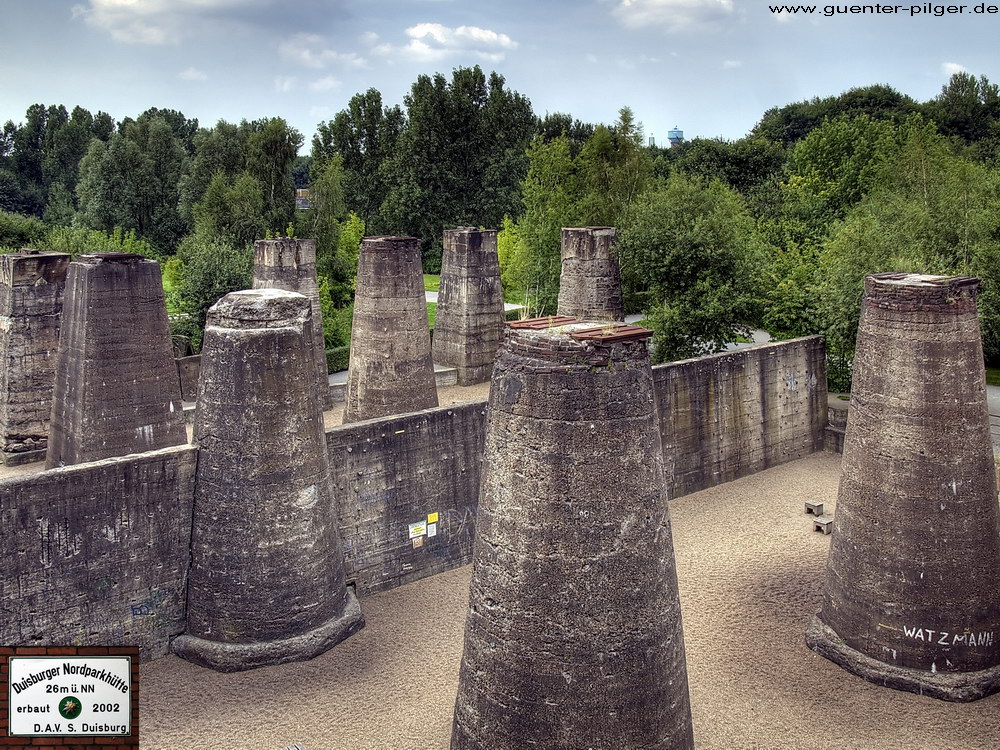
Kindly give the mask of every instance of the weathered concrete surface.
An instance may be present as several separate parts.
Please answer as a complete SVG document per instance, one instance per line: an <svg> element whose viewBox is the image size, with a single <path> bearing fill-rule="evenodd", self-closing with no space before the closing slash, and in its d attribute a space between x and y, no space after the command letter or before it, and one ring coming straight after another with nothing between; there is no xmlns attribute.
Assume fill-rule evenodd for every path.
<svg viewBox="0 0 1000 750"><path fill-rule="evenodd" d="M326 435L348 582L354 580L360 595L386 590L470 561L478 502L486 401L479 401L329 429ZM801 420L799 413L816 407L807 389L787 390L783 380L778 380L782 398L790 398L778 421L730 423L691 403L707 404L705 393L761 388L757 360L784 362L796 373L813 356L823 357L820 339L780 343L711 358L731 363L724 367L713 365L701 381L705 391L664 387L687 370L698 372L705 366L698 359L654 368L660 419L672 424L671 412L695 412L705 432L687 431L688 438L675 442L678 451L687 451L673 462L676 467L687 467L687 479L675 484L673 498L695 486L695 477L716 483L732 476L717 469L732 457L743 455L743 445L763 445L765 431L786 437L775 442L768 459L778 464L806 451L814 438L804 426L784 428ZM86 568L100 593L111 584L103 579L148 581L105 608L71 605L70 598L36 596L31 602L40 638L52 627L51 643L77 641L99 645L123 642L122 632L143 645L144 654L157 656L167 652L167 638L183 630L183 611L169 623L140 615L132 622L129 606L158 598L167 586L148 576L163 573L153 561L142 525L136 535L113 535L115 555L103 555ZM91 473L63 470L17 478L18 494L3 507L0 529L38 517L48 497L68 496L63 517L68 525L92 529L88 534L99 537L115 512L93 509L92 501L71 499L95 486L132 508L154 508L143 513L158 513L154 532L158 541L174 523L190 528L193 479L167 498L145 468L147 453L86 466ZM0 583L8 611L18 611L16 588L42 592L60 573L39 570L14 584ZM414 548L408 527L438 512L436 536L428 536L425 526L422 545ZM9 540L19 551L34 536L20 529ZM743 462L739 471L749 475L759 463ZM183 606L184 584L169 589L180 591L176 606ZM72 556L65 564L83 565L82 557ZM700 445L719 446L702 455ZM698 460L711 462L699 470ZM48 476L62 477L56 485ZM807 426L817 417L803 418Z"/></svg>
<svg viewBox="0 0 1000 750"><path fill-rule="evenodd" d="M821 658L800 644L804 618L822 602L815 570L822 570L831 537L810 532L803 524L802 497L814 497L829 504L835 503L841 457L819 452L809 457L671 502L670 513L681 593L693 717L698 750L997 750L1000 733L1000 694L971 704L948 703L869 684ZM314 661L225 676L168 658L143 666L143 748L198 750L276 750L294 739L312 750L448 750L468 603L470 566L365 599L366 629L342 645ZM246 721L245 706L272 706L278 692L283 706L263 722Z"/></svg>
<svg viewBox="0 0 1000 750"><path fill-rule="evenodd" d="M354 308L346 403L343 421L349 423L431 408L438 406L424 293L419 240L409 237L365 237L361 246Z"/></svg>
<svg viewBox="0 0 1000 750"><path fill-rule="evenodd" d="M222 671L233 671L312 658L357 631L364 624L355 595L346 588L320 404L317 399L310 304L305 296L281 290L267 289L230 293L211 308L205 332L202 375L195 427L198 456L188 595L187 630L170 647L182 658Z"/></svg>
<svg viewBox="0 0 1000 750"><path fill-rule="evenodd" d="M18 252L0 255L0 458L6 466L44 459L51 413L60 324L67 269L70 259L69 254L23 249Z"/></svg>
<svg viewBox="0 0 1000 750"><path fill-rule="evenodd" d="M868 276L859 329L834 533L828 561L824 604L806 634L809 646L862 678L888 686L954 701L974 700L1000 690L1000 590L995 583L1000 564L1000 522L986 399L982 349L976 304L979 280L906 274Z"/></svg>
<svg viewBox="0 0 1000 750"><path fill-rule="evenodd" d="M601 347L575 341L558 329L509 331L496 362L492 382L470 601L451 746L455 750L520 750L524 748L616 750L694 747L680 613L665 484L652 400L652 378L644 340Z"/></svg>
<svg viewBox="0 0 1000 750"><path fill-rule="evenodd" d="M187 443L176 368L172 354L159 264L130 253L104 253L81 256L69 265L59 346L46 466L57 467L157 449Z"/></svg>
<svg viewBox="0 0 1000 750"><path fill-rule="evenodd" d="M616 240L616 229L612 227L573 227L562 229L561 256L562 260L557 315L600 321L624 321L624 314L619 263L614 248Z"/></svg>
<svg viewBox="0 0 1000 750"><path fill-rule="evenodd" d="M201 354L176 359L175 362L177 369L182 399L186 402L191 402L196 401L198 385L201 367Z"/></svg>
<svg viewBox="0 0 1000 750"><path fill-rule="evenodd" d="M666 472L671 484L671 497L687 494L763 470L823 449L827 415L825 348L822 337L813 336L661 365L653 368L660 432Z"/></svg>
<svg viewBox="0 0 1000 750"><path fill-rule="evenodd" d="M485 421L485 402L475 402L390 418L356 423L329 430L326 434L346 563L346 577L355 583L359 595L366 596L471 562L479 493Z"/></svg>
<svg viewBox="0 0 1000 750"><path fill-rule="evenodd" d="M196 455L193 449L186 445L130 457L114 458L0 481L0 634L0 643L24 645L81 645L104 646L138 645L144 660L166 655L168 639L184 630L186 587Z"/></svg>
<svg viewBox="0 0 1000 750"><path fill-rule="evenodd" d="M489 381L494 359L503 336L505 316L497 249L497 230L479 230L469 226L444 231L442 268L432 347L434 363L457 368L457 383L463 386Z"/></svg>
<svg viewBox="0 0 1000 750"><path fill-rule="evenodd" d="M321 408L329 408L333 402L330 392L324 342L323 325L316 266L316 241L311 239L281 238L255 241L254 249L254 267L252 289L273 288L296 292L309 298L312 312L312 346L319 355L315 357L317 384Z"/></svg>

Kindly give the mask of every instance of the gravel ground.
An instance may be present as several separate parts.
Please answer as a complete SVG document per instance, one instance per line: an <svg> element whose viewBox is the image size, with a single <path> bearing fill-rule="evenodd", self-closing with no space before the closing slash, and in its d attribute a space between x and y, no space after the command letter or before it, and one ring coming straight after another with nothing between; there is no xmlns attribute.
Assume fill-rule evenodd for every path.
<svg viewBox="0 0 1000 750"><path fill-rule="evenodd" d="M701 750L996 750L1000 747L1000 694L972 704L952 704L867 684L806 649L802 635L820 601L823 572L829 538L814 532L802 506L805 499L836 500L840 456L822 453L671 502L697 748ZM279 750L297 741L308 750L447 750L461 649L470 568L466 567L362 600L367 628L333 650L309 662L223 676L169 656L143 666L141 694L143 749Z"/></svg>

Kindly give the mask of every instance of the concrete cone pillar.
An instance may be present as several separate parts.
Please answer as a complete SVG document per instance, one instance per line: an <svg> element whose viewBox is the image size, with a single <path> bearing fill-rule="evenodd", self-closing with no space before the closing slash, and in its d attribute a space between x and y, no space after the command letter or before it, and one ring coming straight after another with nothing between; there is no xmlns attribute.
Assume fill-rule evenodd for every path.
<svg viewBox="0 0 1000 750"><path fill-rule="evenodd" d="M366 237L361 243L352 328L349 368L343 422L348 423L436 407L438 403L423 282L419 240L411 237Z"/></svg>
<svg viewBox="0 0 1000 750"><path fill-rule="evenodd" d="M610 344L572 338L571 333L594 325L575 323L556 328L510 329L499 351L492 378L470 600L451 744L452 750L522 750L531 746L553 750L679 750L693 747L686 667L670 524L646 341L633 339Z"/></svg>
<svg viewBox="0 0 1000 750"><path fill-rule="evenodd" d="M187 442L177 371L172 352L159 264L132 253L101 253L81 256L68 267L46 462L48 468L155 450Z"/></svg>
<svg viewBox="0 0 1000 750"><path fill-rule="evenodd" d="M624 321L620 268L614 248L616 240L616 229L612 227L574 227L562 229L561 257L562 261L557 314L601 321Z"/></svg>
<svg viewBox="0 0 1000 750"><path fill-rule="evenodd" d="M195 429L198 450L186 634L172 641L172 651L185 659L223 672L314 658L361 628L363 621L356 597L346 586L322 416L315 388L310 303L305 296L281 290L250 290L229 294L211 308L205 333Z"/></svg>
<svg viewBox="0 0 1000 750"><path fill-rule="evenodd" d="M308 298L311 305L313 346L318 355L316 359L317 382L321 407L325 410L332 407L333 403L325 351L325 343L316 265L316 241L309 239L280 238L256 241L254 247L254 267L252 289L269 288L280 289L300 293Z"/></svg>
<svg viewBox="0 0 1000 750"><path fill-rule="evenodd" d="M17 252L0 255L0 457L6 466L41 460L45 457L51 412L60 324L67 270L70 259L69 254L23 249Z"/></svg>
<svg viewBox="0 0 1000 750"><path fill-rule="evenodd" d="M849 671L878 684L953 701L971 701L1000 690L1000 590L995 583L1000 564L1000 527L976 299L980 283L976 279L895 273L867 277L860 322L842 472L827 571L824 604L807 631L807 645Z"/></svg>
<svg viewBox="0 0 1000 750"><path fill-rule="evenodd" d="M497 250L497 231L465 227L444 231L442 270L433 337L433 359L436 364L457 368L457 384L463 386L489 381L495 356L503 335L505 317Z"/></svg>

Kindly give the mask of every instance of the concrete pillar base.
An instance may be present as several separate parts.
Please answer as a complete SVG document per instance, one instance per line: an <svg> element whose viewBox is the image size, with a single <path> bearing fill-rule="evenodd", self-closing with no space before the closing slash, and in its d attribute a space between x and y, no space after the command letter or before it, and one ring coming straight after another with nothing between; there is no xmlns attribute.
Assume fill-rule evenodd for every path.
<svg viewBox="0 0 1000 750"><path fill-rule="evenodd" d="M867 681L887 687L954 702L970 702L1000 692L1000 666L972 672L932 672L891 665L868 656L852 648L817 615L813 617L806 633L806 643L809 648L843 668Z"/></svg>
<svg viewBox="0 0 1000 750"><path fill-rule="evenodd" d="M324 653L363 628L365 623L358 600L353 590L347 589L347 601L342 614L305 633L284 639L263 642L241 643L213 641L190 635L181 635L171 641L171 652L190 662L222 672L244 671L255 668L311 659Z"/></svg>
<svg viewBox="0 0 1000 750"><path fill-rule="evenodd" d="M493 364L491 364L474 367L456 367L456 385L465 387L490 381L493 369Z"/></svg>
<svg viewBox="0 0 1000 750"><path fill-rule="evenodd" d="M0 451L0 462L3 466L12 467L45 460L47 451L46 447L34 450L15 452L10 452Z"/></svg>

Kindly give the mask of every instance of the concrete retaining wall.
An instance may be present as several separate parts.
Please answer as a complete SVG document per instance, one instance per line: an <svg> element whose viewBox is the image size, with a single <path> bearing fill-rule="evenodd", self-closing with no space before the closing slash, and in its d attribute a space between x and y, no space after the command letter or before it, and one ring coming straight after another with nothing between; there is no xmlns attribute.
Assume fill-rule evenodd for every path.
<svg viewBox="0 0 1000 750"><path fill-rule="evenodd" d="M471 562L478 499L485 425L485 401L422 411L393 418L355 423L329 430L327 439L345 555L347 580L356 582L359 596L390 588Z"/></svg>
<svg viewBox="0 0 1000 750"><path fill-rule="evenodd" d="M143 660L165 655L169 638L183 631L196 451L187 446L62 468L0 481L0 645L139 645Z"/></svg>
<svg viewBox="0 0 1000 750"><path fill-rule="evenodd" d="M827 412L825 349L822 337L815 336L745 348L735 351L653 367L655 392L666 473L671 482L671 498L684 495L757 472L823 449Z"/></svg>

